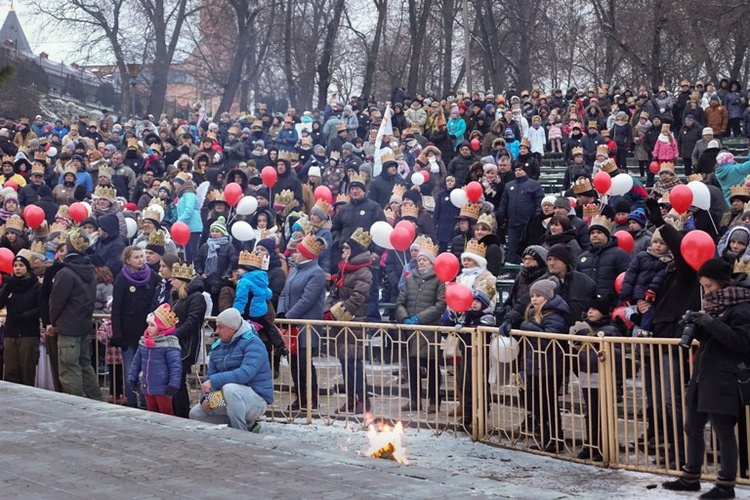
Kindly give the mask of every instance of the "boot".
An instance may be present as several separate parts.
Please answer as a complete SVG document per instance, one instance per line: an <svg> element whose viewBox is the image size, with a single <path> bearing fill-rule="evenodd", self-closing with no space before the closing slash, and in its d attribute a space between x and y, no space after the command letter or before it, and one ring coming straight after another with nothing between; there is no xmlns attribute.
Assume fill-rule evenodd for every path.
<svg viewBox="0 0 750 500"><path fill-rule="evenodd" d="M355 409L357 405L356 400L348 398L344 404L336 412L337 414L358 413Z"/></svg>
<svg viewBox="0 0 750 500"><path fill-rule="evenodd" d="M725 479L718 476L715 486L710 490L699 497L703 499L731 499L735 498L735 493L734 491L735 479Z"/></svg>
<svg viewBox="0 0 750 500"><path fill-rule="evenodd" d="M701 473L694 473L683 467L681 477L672 481L663 482L662 485L664 489L675 491L689 491L693 492L701 490L700 481L699 481Z"/></svg>
<svg viewBox="0 0 750 500"><path fill-rule="evenodd" d="M450 417L462 417L463 415L463 406L460 404L455 406L446 414Z"/></svg>
<svg viewBox="0 0 750 500"><path fill-rule="evenodd" d="M405 405L401 408L401 411L408 412L419 411L420 407L420 405L419 401L411 400L413 401L410 401Z"/></svg>

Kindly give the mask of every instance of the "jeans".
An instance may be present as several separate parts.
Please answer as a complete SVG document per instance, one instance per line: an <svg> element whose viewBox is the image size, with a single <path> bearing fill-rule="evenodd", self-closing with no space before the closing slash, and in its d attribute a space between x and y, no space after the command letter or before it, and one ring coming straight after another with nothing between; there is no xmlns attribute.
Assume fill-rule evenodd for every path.
<svg viewBox="0 0 750 500"><path fill-rule="evenodd" d="M121 349L123 365L124 380L127 381L131 370L131 366L138 348L136 347L124 347ZM131 389L130 384L126 382L124 385L124 390L127 401L127 405L131 407L138 407L137 396ZM112 377L116 376L113 372Z"/></svg>
<svg viewBox="0 0 750 500"><path fill-rule="evenodd" d="M720 479L734 480L736 476L738 456L738 446L734 431L737 420L737 416L716 413L704 413L688 407L686 416L685 431L688 438L687 445L687 460L686 467L690 472L700 473L703 464L705 447L704 428L710 418L712 428L716 434L721 456L718 475Z"/></svg>
<svg viewBox="0 0 750 500"><path fill-rule="evenodd" d="M357 401L365 402L365 385L363 363L360 357L355 354L344 359L340 358L346 389L347 399L353 399L356 397Z"/></svg>
<svg viewBox="0 0 750 500"><path fill-rule="evenodd" d="M189 415L189 419L218 424L229 424L233 429L248 430L267 409L267 402L250 387L232 383L228 383L221 388L227 406L205 411L199 403L191 409Z"/></svg>
<svg viewBox="0 0 750 500"><path fill-rule="evenodd" d="M5 366L5 375L4 380L10 382L23 384L29 386L34 386L37 366L39 355L40 337L5 337L3 357Z"/></svg>
<svg viewBox="0 0 750 500"><path fill-rule="evenodd" d="M506 262L516 264L520 263L519 244L525 226L508 226L507 231L506 258Z"/></svg>
<svg viewBox="0 0 750 500"><path fill-rule="evenodd" d="M102 396L97 377L91 362L91 338L89 334L82 337L74 337L62 335L58 335L58 348L59 376L63 392L92 399L101 400Z"/></svg>
<svg viewBox="0 0 750 500"><path fill-rule="evenodd" d="M191 264L194 262L197 256L198 252L201 235L201 232L190 232L190 238L187 245L185 245L185 259L186 263Z"/></svg>
<svg viewBox="0 0 750 500"><path fill-rule="evenodd" d="M312 398L311 405L315 408L317 407L318 395L317 375L315 366L312 362L311 357L318 354L312 350L307 348L299 348L297 354L291 354L289 357L290 369L295 388L297 400L300 402L300 407L306 407L308 402L307 399L307 363L311 362L311 386Z"/></svg>

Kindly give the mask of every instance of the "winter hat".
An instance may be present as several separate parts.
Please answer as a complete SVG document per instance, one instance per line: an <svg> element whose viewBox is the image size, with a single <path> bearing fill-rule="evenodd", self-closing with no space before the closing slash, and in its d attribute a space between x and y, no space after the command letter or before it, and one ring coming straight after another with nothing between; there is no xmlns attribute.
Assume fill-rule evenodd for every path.
<svg viewBox="0 0 750 500"><path fill-rule="evenodd" d="M27 268L27 272L31 272L32 268L31 265L32 253L27 249L21 249L18 253L14 258L13 262L20 262Z"/></svg>
<svg viewBox="0 0 750 500"><path fill-rule="evenodd" d="M434 264L434 262L437 256L437 248L428 237L424 243L420 246L420 250L417 257L423 257L427 258L430 262Z"/></svg>
<svg viewBox="0 0 750 500"><path fill-rule="evenodd" d="M97 229L99 228L99 224L97 220L93 217L87 217L81 221L81 227L85 226L87 224L91 224Z"/></svg>
<svg viewBox="0 0 750 500"><path fill-rule="evenodd" d="M713 130L711 127L705 127L702 132L702 134L703 136L708 135L712 136L714 135Z"/></svg>
<svg viewBox="0 0 750 500"><path fill-rule="evenodd" d="M84 231L78 230L73 232L67 237L66 244L69 253L73 253L84 254L89 247L90 243L88 236L87 236Z"/></svg>
<svg viewBox="0 0 750 500"><path fill-rule="evenodd" d="M662 235L661 237L661 232L659 228L655 228L651 238L650 242L659 241L663 243L664 241Z"/></svg>
<svg viewBox="0 0 750 500"><path fill-rule="evenodd" d="M227 327L235 331L237 331L241 326L243 322L242 316L238 310L233 308L228 308L223 311L218 315L216 319L216 323Z"/></svg>
<svg viewBox="0 0 750 500"><path fill-rule="evenodd" d="M719 142L717 140L713 139L707 143L707 149L718 149L720 146Z"/></svg>
<svg viewBox="0 0 750 500"><path fill-rule="evenodd" d="M612 301L606 296L598 296L590 303L589 307L599 311L602 315L606 317L610 315L612 310Z"/></svg>
<svg viewBox="0 0 750 500"><path fill-rule="evenodd" d="M566 244L558 243L549 248L547 255L547 258L553 257L561 261L570 267L573 261L572 255Z"/></svg>
<svg viewBox="0 0 750 500"><path fill-rule="evenodd" d="M368 177L372 178L372 165L369 163L363 163L359 165L359 173L362 174L367 173Z"/></svg>
<svg viewBox="0 0 750 500"><path fill-rule="evenodd" d="M216 221L213 222L210 226L210 230L215 230L220 232L223 236L227 236L228 234L225 218L223 216L219 216Z"/></svg>
<svg viewBox="0 0 750 500"><path fill-rule="evenodd" d="M540 279L531 285L529 293L531 294L535 293L544 297L548 301L554 298L556 289L557 289L557 284L553 281L549 279Z"/></svg>
<svg viewBox="0 0 750 500"><path fill-rule="evenodd" d="M732 270L732 266L722 259L715 258L707 261L700 267L697 273L697 278L705 277L721 283L729 283L731 280Z"/></svg>
<svg viewBox="0 0 750 500"><path fill-rule="evenodd" d="M548 254L548 250L540 245L529 245L523 252L522 257L529 255L533 257L537 262L539 266L546 267L546 263Z"/></svg>
<svg viewBox="0 0 750 500"><path fill-rule="evenodd" d="M562 208L568 211L572 210L571 209L570 200L568 200L568 198L560 196L555 199L554 204L554 208Z"/></svg>
<svg viewBox="0 0 750 500"><path fill-rule="evenodd" d="M412 189L409 189L404 193L402 199L405 200L409 200L413 202L417 206L421 206L422 202L421 195L419 192Z"/></svg>
<svg viewBox="0 0 750 500"><path fill-rule="evenodd" d="M629 213L628 217L628 221L633 220L635 221L643 227L645 227L647 219L643 209L639 208Z"/></svg>
<svg viewBox="0 0 750 500"><path fill-rule="evenodd" d="M542 199L541 204L542 208L546 203L550 204L554 206L556 199L556 197L552 195L547 195Z"/></svg>
<svg viewBox="0 0 750 500"><path fill-rule="evenodd" d="M256 198L260 197L265 198L265 199L270 201L270 193L268 188L264 186L256 190L255 194Z"/></svg>
<svg viewBox="0 0 750 500"><path fill-rule="evenodd" d="M750 233L744 230L736 230L732 232L729 241L736 241L747 246L750 242Z"/></svg>
<svg viewBox="0 0 750 500"><path fill-rule="evenodd" d="M631 210L631 204L625 199L621 199L616 203L615 208L615 213L626 213L630 214Z"/></svg>
<svg viewBox="0 0 750 500"><path fill-rule="evenodd" d="M321 177L321 170L319 166L310 166L308 170L308 177Z"/></svg>
<svg viewBox="0 0 750 500"><path fill-rule="evenodd" d="M733 154L727 151L722 151L717 155L716 160L717 166L721 166L726 164L735 163Z"/></svg>
<svg viewBox="0 0 750 500"><path fill-rule="evenodd" d="M351 152L354 148L354 146L353 144L349 142L345 142L341 147L341 151L345 149Z"/></svg>
<svg viewBox="0 0 750 500"><path fill-rule="evenodd" d="M326 152L326 151L325 147L319 144L318 144L313 147L313 153L317 156L325 156Z"/></svg>

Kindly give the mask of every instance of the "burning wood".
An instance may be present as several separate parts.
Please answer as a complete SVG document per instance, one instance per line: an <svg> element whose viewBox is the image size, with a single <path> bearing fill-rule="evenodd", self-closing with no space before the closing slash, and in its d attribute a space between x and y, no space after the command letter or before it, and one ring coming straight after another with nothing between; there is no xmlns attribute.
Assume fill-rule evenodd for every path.
<svg viewBox="0 0 750 500"><path fill-rule="evenodd" d="M401 442L401 438L403 434L403 426L399 421L393 428L386 424L379 424L379 431L375 428L377 424L370 425L367 434L369 445L366 455L375 458L379 458L392 460L402 464L407 464L405 449Z"/></svg>

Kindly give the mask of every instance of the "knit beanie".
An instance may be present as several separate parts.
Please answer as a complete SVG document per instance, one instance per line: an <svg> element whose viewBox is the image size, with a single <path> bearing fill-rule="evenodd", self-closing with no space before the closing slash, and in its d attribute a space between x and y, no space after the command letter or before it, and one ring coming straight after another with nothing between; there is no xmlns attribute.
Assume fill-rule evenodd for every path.
<svg viewBox="0 0 750 500"><path fill-rule="evenodd" d="M626 213L630 214L631 210L631 204L625 199L619 199L615 206L615 213Z"/></svg>
<svg viewBox="0 0 750 500"><path fill-rule="evenodd" d="M663 237L661 236L661 232L659 228L655 228L650 241L652 242L657 241L664 243Z"/></svg>
<svg viewBox="0 0 750 500"><path fill-rule="evenodd" d="M633 220L635 221L643 227L645 227L647 221L645 213L641 207L629 213L628 217L628 221Z"/></svg>
<svg viewBox="0 0 750 500"><path fill-rule="evenodd" d="M750 233L741 229L732 231L729 241L736 241L747 246L750 242Z"/></svg>
<svg viewBox="0 0 750 500"><path fill-rule="evenodd" d="M325 221L329 220L330 216L329 213L327 213L317 204L312 207L311 211L311 215L317 215L321 220Z"/></svg>
<svg viewBox="0 0 750 500"><path fill-rule="evenodd" d="M213 222L210 226L210 230L215 230L219 232L224 236L228 235L227 227L225 222L225 218L223 216L219 216L216 221Z"/></svg>
<svg viewBox="0 0 750 500"><path fill-rule="evenodd" d="M570 200L568 200L568 198L560 196L556 198L553 204L555 209L556 208L563 208L569 211L571 210Z"/></svg>
<svg viewBox="0 0 750 500"><path fill-rule="evenodd" d="M430 262L434 264L437 255L434 253L428 248L424 246L421 246L417 257L426 257Z"/></svg>
<svg viewBox="0 0 750 500"><path fill-rule="evenodd" d="M602 315L606 317L610 315L612 310L612 302L609 297L603 296L599 296L590 303L589 307L599 311Z"/></svg>
<svg viewBox="0 0 750 500"><path fill-rule="evenodd" d="M728 283L731 281L732 267L730 264L719 258L715 258L707 261L700 267L697 273L697 278L705 277L719 282Z"/></svg>
<svg viewBox="0 0 750 500"><path fill-rule="evenodd" d="M727 164L735 163L733 154L727 151L722 151L717 155L716 160L717 165L720 166Z"/></svg>
<svg viewBox="0 0 750 500"><path fill-rule="evenodd" d="M555 292L557 288L557 284L553 281L548 279L540 279L532 284L530 288L530 294L535 293L542 296L549 301L555 296Z"/></svg>
<svg viewBox="0 0 750 500"><path fill-rule="evenodd" d="M556 197L552 195L547 195L542 199L541 204L542 208L545 204L550 204L554 206L556 199Z"/></svg>
<svg viewBox="0 0 750 500"><path fill-rule="evenodd" d="M556 258L564 263L569 267L570 267L573 261L573 258L571 253L567 246L561 243L557 243L548 249L547 258L552 257Z"/></svg>
<svg viewBox="0 0 750 500"><path fill-rule="evenodd" d="M243 320L241 315L239 311L233 308L228 308L223 311L218 315L216 319L216 323L227 327L235 331L241 327Z"/></svg>
<svg viewBox="0 0 750 500"><path fill-rule="evenodd" d="M548 253L547 249L540 245L529 245L523 252L522 257L529 255L533 257L537 262L541 266L546 266L546 264Z"/></svg>

